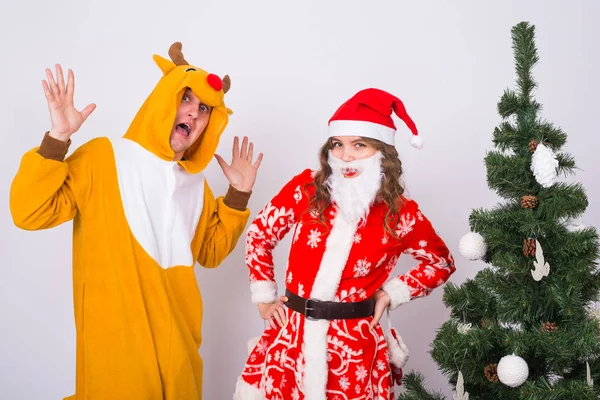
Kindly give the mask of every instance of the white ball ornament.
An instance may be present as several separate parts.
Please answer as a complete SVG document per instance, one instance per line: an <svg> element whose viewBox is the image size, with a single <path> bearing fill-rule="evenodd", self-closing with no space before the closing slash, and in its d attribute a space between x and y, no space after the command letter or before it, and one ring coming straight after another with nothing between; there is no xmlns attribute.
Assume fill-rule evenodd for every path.
<svg viewBox="0 0 600 400"><path fill-rule="evenodd" d="M487 245L483 236L478 233L474 232L469 232L462 237L459 243L459 250L462 255L466 258L470 260L477 260L483 258L487 251Z"/></svg>
<svg viewBox="0 0 600 400"><path fill-rule="evenodd" d="M507 386L512 387L517 387L523 384L527 380L529 372L528 365L524 359L513 354L503 357L497 365L497 374L500 381Z"/></svg>

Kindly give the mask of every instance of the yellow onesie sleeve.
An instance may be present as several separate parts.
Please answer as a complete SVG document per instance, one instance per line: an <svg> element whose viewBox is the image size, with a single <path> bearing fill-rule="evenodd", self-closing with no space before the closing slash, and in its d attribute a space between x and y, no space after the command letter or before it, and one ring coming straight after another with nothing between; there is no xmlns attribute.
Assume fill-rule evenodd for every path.
<svg viewBox="0 0 600 400"><path fill-rule="evenodd" d="M86 161L86 145L79 148L68 159L64 160L70 143L65 143L51 137L46 133L41 145L27 152L22 158L20 167L12 183L10 193L10 208L14 223L20 228L28 230L37 230L50 228L71 220L81 208L89 193L89 182L81 177L89 175L90 163Z"/></svg>
<svg viewBox="0 0 600 400"><path fill-rule="evenodd" d="M216 199L207 183L205 181L204 200L204 207L201 219L207 218L206 227L198 258L198 263L207 268L212 268L216 267L231 253L244 230L250 214L250 210L246 208L247 203L251 193L240 192L230 186L227 194Z"/></svg>

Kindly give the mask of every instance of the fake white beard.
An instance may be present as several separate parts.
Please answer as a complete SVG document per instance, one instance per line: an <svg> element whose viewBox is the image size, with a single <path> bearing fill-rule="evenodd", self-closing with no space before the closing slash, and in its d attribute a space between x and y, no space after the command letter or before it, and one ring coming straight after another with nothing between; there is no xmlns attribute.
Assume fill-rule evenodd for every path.
<svg viewBox="0 0 600 400"><path fill-rule="evenodd" d="M328 163L332 170L332 173L325 183L330 193L332 202L337 206L338 210L342 212L349 221L364 223L369 213L370 207L374 200L382 184L383 173L381 167L381 161L382 155L379 151L369 158L345 162L333 156L332 152L329 151ZM356 169L359 175L352 178L345 178L343 172L347 169Z"/></svg>

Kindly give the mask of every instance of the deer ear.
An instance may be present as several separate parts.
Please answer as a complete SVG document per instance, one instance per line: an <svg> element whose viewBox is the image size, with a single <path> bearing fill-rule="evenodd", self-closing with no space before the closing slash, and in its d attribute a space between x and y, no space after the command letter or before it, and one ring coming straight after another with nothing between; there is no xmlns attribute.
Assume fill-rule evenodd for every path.
<svg viewBox="0 0 600 400"><path fill-rule="evenodd" d="M171 46L168 53L171 59L175 65L189 65L189 64L185 59L182 52L182 43L180 42L176 42L171 45Z"/></svg>
<svg viewBox="0 0 600 400"><path fill-rule="evenodd" d="M160 56L155 54L153 58L155 62L159 67L163 73L163 75L166 75L177 66L172 62Z"/></svg>
<svg viewBox="0 0 600 400"><path fill-rule="evenodd" d="M223 84L223 85L222 89L224 93L226 93L230 90L231 86L231 80L229 76L227 75L226 74L222 80Z"/></svg>

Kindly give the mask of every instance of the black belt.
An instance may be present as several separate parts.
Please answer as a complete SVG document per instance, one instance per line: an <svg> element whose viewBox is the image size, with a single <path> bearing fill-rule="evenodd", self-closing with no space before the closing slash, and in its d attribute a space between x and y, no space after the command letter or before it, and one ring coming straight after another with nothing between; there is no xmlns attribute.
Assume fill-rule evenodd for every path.
<svg viewBox="0 0 600 400"><path fill-rule="evenodd" d="M375 302L374 297L360 302L351 302L347 303L324 301L310 298L306 299L286 290L286 294L288 301L284 303L287 307L297 312L303 314L308 320L318 320L322 319L329 320L345 319L364 318L372 316L374 312Z"/></svg>

